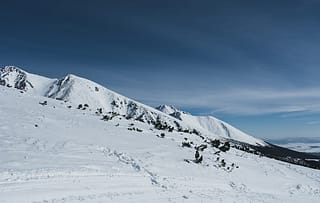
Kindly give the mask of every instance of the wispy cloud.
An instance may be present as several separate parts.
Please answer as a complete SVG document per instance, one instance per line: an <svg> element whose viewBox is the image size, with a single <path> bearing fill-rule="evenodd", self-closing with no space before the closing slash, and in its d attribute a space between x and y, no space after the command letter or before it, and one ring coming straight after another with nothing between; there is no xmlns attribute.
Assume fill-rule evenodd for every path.
<svg viewBox="0 0 320 203"><path fill-rule="evenodd" d="M240 88L216 90L208 90L204 89L200 90L193 89L181 90L170 90L166 89L162 90L157 90L156 93L152 92L136 90L134 94L143 101L148 103L151 105L156 105L161 103L172 104L184 108L201 108L206 109L212 113L222 113L236 115L258 115L278 113L291 113L289 114L296 113L315 113L320 112L320 87L318 88L310 88L298 89L294 88L288 89L270 89Z"/></svg>
<svg viewBox="0 0 320 203"><path fill-rule="evenodd" d="M320 124L320 120L316 120L312 121L306 122L306 124L311 125L319 125Z"/></svg>

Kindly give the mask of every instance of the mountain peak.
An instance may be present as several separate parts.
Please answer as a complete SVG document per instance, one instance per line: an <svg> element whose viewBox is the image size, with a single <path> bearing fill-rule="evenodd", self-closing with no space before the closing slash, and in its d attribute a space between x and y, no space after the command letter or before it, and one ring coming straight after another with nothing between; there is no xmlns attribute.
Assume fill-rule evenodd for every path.
<svg viewBox="0 0 320 203"><path fill-rule="evenodd" d="M155 108L158 110L164 113L169 114L177 113L177 112L185 114L190 114L186 112L179 109L172 105L167 105L163 104L165 105L160 105L157 107Z"/></svg>
<svg viewBox="0 0 320 203"><path fill-rule="evenodd" d="M182 120L181 115L192 115L188 113L178 109L175 107L171 105L161 105L157 107L156 108L156 109L175 118L181 120Z"/></svg>
<svg viewBox="0 0 320 203"><path fill-rule="evenodd" d="M156 109L162 112L167 114L171 114L175 112L180 111L178 109L171 105L161 105L157 107L156 108Z"/></svg>
<svg viewBox="0 0 320 203"><path fill-rule="evenodd" d="M15 72L20 72L18 73L23 72L25 73L25 71L24 71L20 68L19 67L10 65L10 66L1 67L0 69L0 73L2 74L4 73Z"/></svg>
<svg viewBox="0 0 320 203"><path fill-rule="evenodd" d="M33 88L33 86L30 81L27 80L27 73L21 69L15 66L4 66L6 67L0 68L0 85L1 85L9 87L13 87L20 90L26 91Z"/></svg>

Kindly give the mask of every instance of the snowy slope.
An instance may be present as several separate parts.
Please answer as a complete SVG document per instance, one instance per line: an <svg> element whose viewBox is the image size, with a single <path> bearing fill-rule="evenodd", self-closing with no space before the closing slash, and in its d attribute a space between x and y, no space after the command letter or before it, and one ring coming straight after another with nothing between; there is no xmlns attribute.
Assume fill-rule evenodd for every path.
<svg viewBox="0 0 320 203"><path fill-rule="evenodd" d="M44 96L68 102L76 106L80 104L87 104L92 109L102 108L104 112L115 112L119 114L131 117L135 119L138 118L145 121L151 120L155 121L159 113L154 111L152 108L130 99L112 91L98 84L83 78L78 77L74 75L67 75L66 77L57 81L52 84L47 92Z"/></svg>
<svg viewBox="0 0 320 203"><path fill-rule="evenodd" d="M203 139L193 134L174 131L170 133L165 131L166 136L162 138L158 136L162 131L153 128L147 123L125 118L119 115L108 121L101 120L101 116L96 114L88 109L84 110L72 108L68 108L69 103L40 96L22 93L14 89L0 86L0 202L11 203L44 202L48 203L75 202L225 202L320 202L320 171L286 163L248 153L232 148L225 153L210 147L201 152L203 156L203 162L199 164L183 161L194 159L195 148L181 147L181 143L187 140L197 145L203 144ZM127 130L132 127L139 128L143 132ZM43 100L47 100L47 105L39 105Z"/></svg>
<svg viewBox="0 0 320 203"><path fill-rule="evenodd" d="M157 110L114 92L96 83L86 79L70 74L61 79L50 79L28 73L16 67L10 66L0 69L1 73L0 81L7 81L1 85L12 84L10 85L33 95L48 97L66 102L74 108L86 104L92 111L96 111L98 107L104 112L113 112L130 118L139 120L143 122L154 123L159 121L177 130L179 128L191 131L196 130L206 137L211 138L219 138L232 139L250 144L263 146L267 144L263 141L246 134L228 124L213 117L196 117L170 106L160 106Z"/></svg>

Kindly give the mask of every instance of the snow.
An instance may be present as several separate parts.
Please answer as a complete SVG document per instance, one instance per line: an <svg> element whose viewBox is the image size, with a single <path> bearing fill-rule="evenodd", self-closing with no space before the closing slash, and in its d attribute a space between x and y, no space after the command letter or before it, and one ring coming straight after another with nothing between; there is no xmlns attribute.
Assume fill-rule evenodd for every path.
<svg viewBox="0 0 320 203"><path fill-rule="evenodd" d="M48 79L48 78L33 74L28 73L27 75L27 79L30 81L32 81L33 88L31 92L31 94L38 95L43 95L45 94L47 89L52 85L52 83L56 81L56 79Z"/></svg>
<svg viewBox="0 0 320 203"><path fill-rule="evenodd" d="M198 137L193 134L178 132L165 132L166 136L162 138L156 136L162 132L152 128L149 124L127 119L120 115L108 121L102 121L100 115L96 115L93 107L83 110L67 107L70 103L28 93L22 93L16 89L0 86L0 202L10 203L29 202L140 202L282 202L320 202L320 171L290 164L232 149L226 153L215 154L218 150L210 147L202 152L204 159L202 164L188 163L183 159L193 159L195 150L191 148L184 148L180 145L186 138L198 145L204 142ZM199 118L183 116L183 120L189 125L202 125L202 130L207 129L215 130L218 135L222 129L213 127L221 121L209 117ZM239 133L234 128L224 123L233 135ZM144 131L141 132L127 130L131 125ZM225 160L227 166L221 168L219 158ZM48 104L43 106L38 103L46 100ZM81 94L73 88L75 96ZM213 123L208 127L207 120Z"/></svg>

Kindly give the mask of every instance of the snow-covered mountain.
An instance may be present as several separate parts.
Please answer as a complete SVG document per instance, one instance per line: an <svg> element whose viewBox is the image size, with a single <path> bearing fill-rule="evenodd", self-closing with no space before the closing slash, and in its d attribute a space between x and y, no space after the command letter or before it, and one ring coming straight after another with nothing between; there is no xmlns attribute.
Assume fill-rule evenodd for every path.
<svg viewBox="0 0 320 203"><path fill-rule="evenodd" d="M69 103L75 107L86 105L93 110L102 108L102 112L112 112L145 122L154 123L159 121L178 130L186 130L193 131L194 129L207 136L212 138L221 137L247 143L253 145L259 145L263 146L267 144L263 141L246 134L226 123L210 116L193 116L174 107L165 105L160 106L155 109L128 98L112 91L96 83L86 79L70 74L61 79L51 79L28 73L19 68L12 66L7 66L1 69L0 84L6 86L13 87L33 95L42 96L59 100Z"/></svg>
<svg viewBox="0 0 320 203"><path fill-rule="evenodd" d="M70 74L62 79L51 79L31 74L14 67L1 68L0 106L0 202L6 203L47 202L45 203L85 202L247 202L320 202L320 172L316 168L320 169L319 157L292 151L272 145L248 135L213 117L201 117L193 116L172 106L161 106L155 109L116 93L93 82Z"/></svg>
<svg viewBox="0 0 320 203"><path fill-rule="evenodd" d="M145 105L114 92L96 83L80 77L70 74L60 79L52 79L28 73L19 68L12 66L7 66L0 69L1 73L0 80L0 84L8 87L12 87L33 95L39 96L43 96L63 101L70 104L74 107L85 106L94 110L100 109L99 112L113 112L128 117L146 122L155 122L163 117L166 117L167 122L173 124L173 119L166 115L155 111L154 108Z"/></svg>

